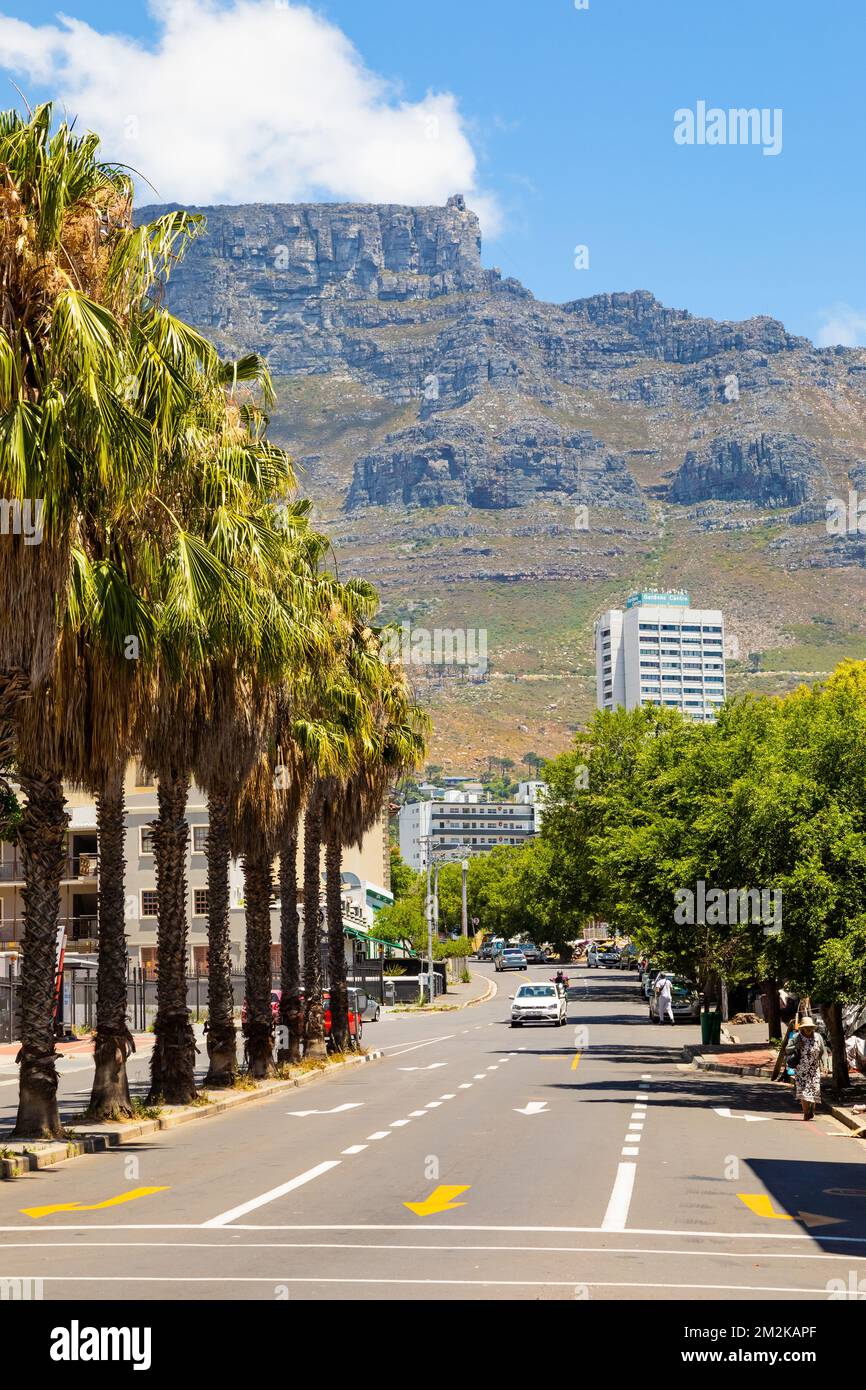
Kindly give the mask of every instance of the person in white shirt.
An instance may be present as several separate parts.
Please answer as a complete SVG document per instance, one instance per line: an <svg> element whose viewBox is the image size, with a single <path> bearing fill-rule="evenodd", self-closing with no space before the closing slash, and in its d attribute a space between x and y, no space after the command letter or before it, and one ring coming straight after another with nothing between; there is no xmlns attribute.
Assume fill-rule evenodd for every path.
<svg viewBox="0 0 866 1390"><path fill-rule="evenodd" d="M663 1024L669 1018L671 1025L675 1023L672 1007L672 986L670 978L665 974L661 974L658 978L655 985L659 1022Z"/></svg>

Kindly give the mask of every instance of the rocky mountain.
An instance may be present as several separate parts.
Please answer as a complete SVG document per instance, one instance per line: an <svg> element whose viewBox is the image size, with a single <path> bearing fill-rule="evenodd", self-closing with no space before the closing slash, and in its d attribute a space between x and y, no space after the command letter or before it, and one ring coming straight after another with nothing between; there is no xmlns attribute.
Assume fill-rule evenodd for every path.
<svg viewBox="0 0 866 1390"><path fill-rule="evenodd" d="M734 685L780 689L830 668L841 655L864 653L862 536L828 534L825 503L864 483L866 450L866 350L816 347L768 317L723 324L662 305L647 291L605 294L554 306L482 262L479 221L458 195L442 207L304 204L206 208L207 228L168 282L168 304L231 353L254 349L267 356L279 390L273 432L291 447L320 515L338 541L340 562L378 580L388 614L429 626L486 629L490 668L482 684L419 673L437 719L441 755L472 766L483 756L554 751L592 706L591 627L594 613L640 583L684 584L699 602L724 606L742 654ZM141 208L142 220L166 209Z"/></svg>

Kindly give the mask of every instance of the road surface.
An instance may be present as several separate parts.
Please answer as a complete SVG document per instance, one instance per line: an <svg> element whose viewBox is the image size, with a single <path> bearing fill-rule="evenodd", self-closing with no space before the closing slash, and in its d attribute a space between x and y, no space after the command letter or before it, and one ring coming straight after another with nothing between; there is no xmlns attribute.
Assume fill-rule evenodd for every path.
<svg viewBox="0 0 866 1390"><path fill-rule="evenodd" d="M695 1028L651 1025L633 974L573 968L568 1028L509 1026L509 995L525 976L497 975L496 998L448 1016L388 1016L366 1030L365 1043L386 1048L387 1060L339 1073L325 1083L129 1145L0 1185L0 1275L43 1279L47 1299L415 1299L420 1298L825 1300L866 1289L866 1164L863 1145L828 1116L804 1124L786 1088L693 1071L682 1064L681 1044L696 1037ZM528 977L549 978L551 970L538 967Z"/></svg>

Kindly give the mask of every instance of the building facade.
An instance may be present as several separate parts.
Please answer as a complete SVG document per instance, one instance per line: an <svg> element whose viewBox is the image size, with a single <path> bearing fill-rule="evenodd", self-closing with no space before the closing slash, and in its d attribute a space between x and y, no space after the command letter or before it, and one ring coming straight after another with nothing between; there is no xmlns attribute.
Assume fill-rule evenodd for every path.
<svg viewBox="0 0 866 1390"><path fill-rule="evenodd" d="M520 846L539 832L545 783L535 781L520 783L517 797L508 801L487 801L482 792L451 789L437 791L426 800L403 804L399 814L399 834L401 858L416 871L426 870L430 848L435 853L449 850L470 853L484 852L498 845Z"/></svg>
<svg viewBox="0 0 866 1390"><path fill-rule="evenodd" d="M152 826L157 814L157 788L131 763L126 775L126 942L131 965L151 970L156 964L157 932L157 900ZM65 873L61 888L60 922L66 927L67 948L85 956L97 950L98 844L95 803L84 794L67 789L68 827ZM390 890L390 857L386 811L365 838L360 849L345 847L342 862L344 924L347 936L355 942L372 933L377 910L393 900ZM207 971L207 927L208 895L207 848L208 814L206 794L193 785L188 796L186 817L189 828L187 855L189 971ZM0 841L0 950L16 950L23 937L23 868L18 848ZM230 921L233 968L243 970L245 926L243 874L239 863L233 860L230 866ZM279 964L279 900L272 907L272 955L275 967ZM301 826L298 851L299 884L302 880L303 837ZM279 884L275 865L274 884Z"/></svg>
<svg viewBox="0 0 866 1390"><path fill-rule="evenodd" d="M630 594L625 609L610 609L595 624L597 703L599 709L632 708L649 705L678 709L685 717L700 722L713 722L726 695L724 619L720 610L692 609L687 591L662 592L653 590Z"/></svg>

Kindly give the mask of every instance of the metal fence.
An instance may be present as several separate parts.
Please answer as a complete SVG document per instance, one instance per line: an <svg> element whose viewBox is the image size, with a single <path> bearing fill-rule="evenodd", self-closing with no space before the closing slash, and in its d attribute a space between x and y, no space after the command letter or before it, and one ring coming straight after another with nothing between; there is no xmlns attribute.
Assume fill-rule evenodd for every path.
<svg viewBox="0 0 866 1390"><path fill-rule="evenodd" d="M97 1013L97 979L95 970L73 969L65 972L63 995L63 1022L66 1029L86 1031L95 1029ZM130 967L127 980L127 1020L132 1032L147 1032L152 1026L156 1015L158 982L154 976L140 967ZM20 975L0 976L0 1043L10 1043L20 1039ZM348 969L349 987L361 989L380 1003L388 1002L383 960L358 961ZM208 1016L208 974L196 973L187 976L187 1004L194 1022L201 1022ZM233 973L231 978L234 1008L240 1010L245 996L246 978L244 973ZM273 976L272 989L280 988L279 976ZM327 971L323 975L323 986L328 987Z"/></svg>

